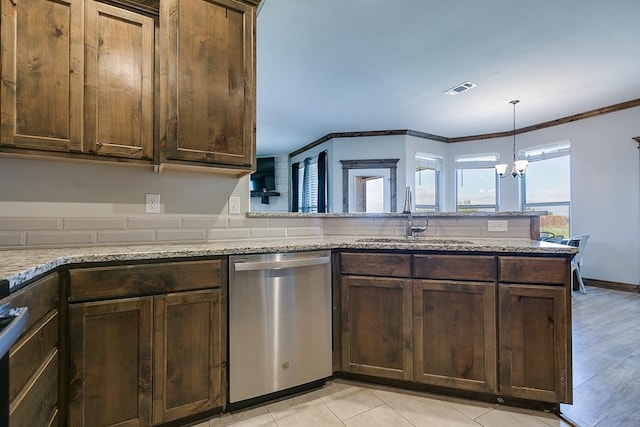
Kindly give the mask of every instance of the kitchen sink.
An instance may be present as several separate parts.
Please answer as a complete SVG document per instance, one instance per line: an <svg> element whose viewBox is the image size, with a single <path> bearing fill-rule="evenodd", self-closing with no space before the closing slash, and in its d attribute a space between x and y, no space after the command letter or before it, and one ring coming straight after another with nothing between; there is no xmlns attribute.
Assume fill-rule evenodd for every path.
<svg viewBox="0 0 640 427"><path fill-rule="evenodd" d="M373 238L366 238L358 239L357 242L370 243L396 243L419 244L429 244L448 245L473 244L473 242L468 240L456 239L451 239L447 238L443 239L433 238L418 238L396 237L375 237Z"/></svg>

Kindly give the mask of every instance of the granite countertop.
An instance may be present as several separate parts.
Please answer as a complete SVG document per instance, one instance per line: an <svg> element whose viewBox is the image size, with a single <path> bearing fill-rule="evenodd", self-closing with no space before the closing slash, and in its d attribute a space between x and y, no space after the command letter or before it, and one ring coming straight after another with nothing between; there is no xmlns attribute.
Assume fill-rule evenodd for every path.
<svg viewBox="0 0 640 427"><path fill-rule="evenodd" d="M574 254L578 248L551 243L521 239L449 238L418 238L410 240L402 237L346 237L328 237L285 239L268 239L236 241L216 241L211 243L103 246L6 250L0 251L0 283L8 282L10 290L15 290L23 283L63 265L97 262L147 260L222 255L300 251L330 249L360 249L433 251L456 252L480 252L542 254Z"/></svg>

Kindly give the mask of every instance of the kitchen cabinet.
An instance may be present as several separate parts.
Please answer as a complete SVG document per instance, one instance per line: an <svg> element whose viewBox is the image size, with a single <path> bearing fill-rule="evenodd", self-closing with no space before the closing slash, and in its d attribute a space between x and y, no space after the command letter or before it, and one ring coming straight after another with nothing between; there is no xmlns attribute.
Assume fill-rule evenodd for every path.
<svg viewBox="0 0 640 427"><path fill-rule="evenodd" d="M255 163L255 8L259 1L215 0L167 0L160 3L160 28L162 40L166 42L166 50L162 52L161 63L162 144L161 163L188 164L212 167L219 166L232 173L242 174L251 170Z"/></svg>
<svg viewBox="0 0 640 427"><path fill-rule="evenodd" d="M31 0L16 2L9 0L2 0L1 50L2 80L0 87L1 131L0 146L59 152L83 152L82 128L84 71L83 14L83 0L56 1L52 0Z"/></svg>
<svg viewBox="0 0 640 427"><path fill-rule="evenodd" d="M220 406L224 403L223 354L227 353L223 338L221 289L206 290L172 294L154 297L154 323L153 346L154 355L153 418L155 423L173 420Z"/></svg>
<svg viewBox="0 0 640 427"><path fill-rule="evenodd" d="M568 262L560 258L500 257L499 311L500 325L499 329L500 389L503 394L526 399L550 402L572 402L571 356L570 271Z"/></svg>
<svg viewBox="0 0 640 427"><path fill-rule="evenodd" d="M80 426L151 425L152 377L151 373L152 341L152 297L136 298L73 304L69 308L70 323L69 327L70 345L70 386L69 425Z"/></svg>
<svg viewBox="0 0 640 427"><path fill-rule="evenodd" d="M410 255L365 254L361 253L342 253L342 274L341 284L342 306L342 369L346 371L373 376L408 380L412 378L411 339L411 280L407 278L410 274Z"/></svg>
<svg viewBox="0 0 640 427"><path fill-rule="evenodd" d="M59 278L56 272L35 281L23 289L17 291L2 301L4 303L8 302L11 307L29 307L27 324L24 332L16 343L11 348L9 354L9 381L10 423L11 427L52 426L57 425L59 410L59 365L60 361L59 350Z"/></svg>
<svg viewBox="0 0 640 427"><path fill-rule="evenodd" d="M20 3L19 7L10 0L2 0L2 78L1 95L2 125L0 147L25 149L10 152L63 157L89 158L86 154L120 158L145 159L150 165L153 155L154 29L154 20L149 17L90 0L70 0L66 1L30 0Z"/></svg>
<svg viewBox="0 0 640 427"><path fill-rule="evenodd" d="M257 0L167 0L159 1L113 0L115 6L92 0L26 0L18 7L13 0L0 0L2 9L0 111L0 152L72 159L114 161L145 165L168 165L191 168L203 167L211 171L239 176L252 171L255 165L255 28Z"/></svg>
<svg viewBox="0 0 640 427"><path fill-rule="evenodd" d="M382 253L341 251L338 274L341 317L337 318L342 334L336 341L342 358L338 371L383 378L391 378L434 386L498 396L553 403L572 402L569 257L480 254L458 254L395 252Z"/></svg>
<svg viewBox="0 0 640 427"><path fill-rule="evenodd" d="M145 426L163 423L223 406L225 399L225 378L223 369L226 359L226 341L223 332L226 273L226 262L224 257L211 260L70 269L69 311L70 385L69 424L76 426L113 425L130 425Z"/></svg>
<svg viewBox="0 0 640 427"><path fill-rule="evenodd" d="M85 90L84 131L85 151L99 155L149 160L153 158L154 46L154 20L150 17L94 1L88 0L86 4L85 41L86 58L85 67Z"/></svg>
<svg viewBox="0 0 640 427"><path fill-rule="evenodd" d="M481 392L496 392L497 383L496 334L496 260L494 256L448 255L414 255L413 308L413 340L414 380L423 383Z"/></svg>

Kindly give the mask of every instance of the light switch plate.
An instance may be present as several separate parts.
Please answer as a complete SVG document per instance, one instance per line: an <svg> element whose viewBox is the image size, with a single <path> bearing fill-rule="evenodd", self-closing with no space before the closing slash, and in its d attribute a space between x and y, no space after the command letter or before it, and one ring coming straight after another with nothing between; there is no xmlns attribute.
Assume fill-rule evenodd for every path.
<svg viewBox="0 0 640 427"><path fill-rule="evenodd" d="M236 196L231 196L229 197L228 208L229 214L233 215L238 214L240 214L240 197Z"/></svg>
<svg viewBox="0 0 640 427"><path fill-rule="evenodd" d="M488 231L493 232L507 232L508 230L508 220L488 220Z"/></svg>
<svg viewBox="0 0 640 427"><path fill-rule="evenodd" d="M145 194L145 213L160 213L161 211L160 198L160 194Z"/></svg>

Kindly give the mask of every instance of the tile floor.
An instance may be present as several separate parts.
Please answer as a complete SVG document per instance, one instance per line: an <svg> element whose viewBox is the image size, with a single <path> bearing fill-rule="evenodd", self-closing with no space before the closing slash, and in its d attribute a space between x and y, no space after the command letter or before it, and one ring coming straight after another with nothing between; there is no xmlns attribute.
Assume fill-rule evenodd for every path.
<svg viewBox="0 0 640 427"><path fill-rule="evenodd" d="M428 426L474 426L497 427L531 426L570 426L553 414L473 401L340 380L335 380L326 384L323 388L287 399L256 408L215 417L194 427L273 427L336 426L361 427L388 426L397 427Z"/></svg>

